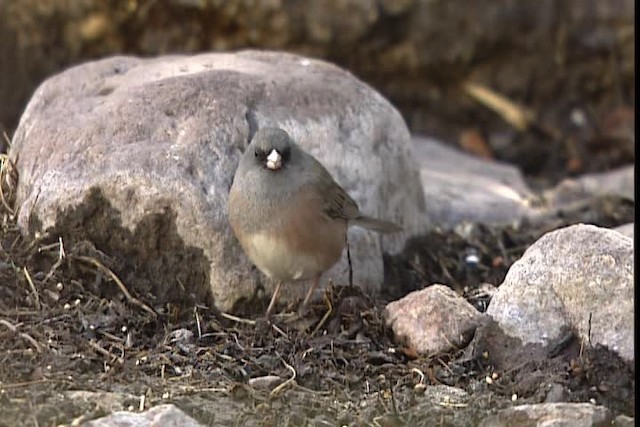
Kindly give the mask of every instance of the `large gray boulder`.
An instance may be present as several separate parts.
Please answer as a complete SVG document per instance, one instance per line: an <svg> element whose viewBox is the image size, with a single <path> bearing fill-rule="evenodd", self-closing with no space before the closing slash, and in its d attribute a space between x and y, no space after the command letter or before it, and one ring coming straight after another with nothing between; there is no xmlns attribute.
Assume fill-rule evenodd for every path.
<svg viewBox="0 0 640 427"><path fill-rule="evenodd" d="M128 283L157 302L184 299L199 301L209 292L218 308L229 311L241 301L251 301L263 279L243 254L227 223L226 210L227 197L237 163L256 128L276 125L287 130L300 145L319 159L360 205L362 212L402 224L407 233L385 237L353 227L349 236L355 283L374 293L383 281L382 252L399 252L407 237L425 229L424 199L412 153L409 133L401 116L381 95L342 69L324 62L284 53L247 51L240 52L152 58L115 57L80 65L48 79L36 91L22 116L9 153L20 175L17 191L18 224L25 233L48 231L53 239L61 235L67 247L81 240L91 240L96 248L119 259L116 269ZM347 283L346 256L325 277L340 283ZM290 298L300 296L303 287L291 286ZM274 284L265 283L268 294Z"/></svg>
<svg viewBox="0 0 640 427"><path fill-rule="evenodd" d="M584 343L603 345L616 352L627 361L634 361L634 279L633 240L616 231L590 225L578 224L548 233L528 248L523 257L513 264L491 302L487 311L507 335L518 338L525 344L534 343L549 345L557 341L568 331L574 331Z"/></svg>

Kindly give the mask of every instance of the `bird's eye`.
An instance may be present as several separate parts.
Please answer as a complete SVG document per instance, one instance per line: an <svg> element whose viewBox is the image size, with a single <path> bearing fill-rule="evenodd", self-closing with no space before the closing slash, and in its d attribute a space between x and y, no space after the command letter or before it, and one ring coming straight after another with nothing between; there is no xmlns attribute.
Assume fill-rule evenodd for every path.
<svg viewBox="0 0 640 427"><path fill-rule="evenodd" d="M256 148L254 152L254 156L258 161L262 162L266 160L267 154L265 151L259 148Z"/></svg>
<svg viewBox="0 0 640 427"><path fill-rule="evenodd" d="M287 148L283 150L282 154L282 158L284 163L288 162L289 158L290 160L291 152L289 148Z"/></svg>

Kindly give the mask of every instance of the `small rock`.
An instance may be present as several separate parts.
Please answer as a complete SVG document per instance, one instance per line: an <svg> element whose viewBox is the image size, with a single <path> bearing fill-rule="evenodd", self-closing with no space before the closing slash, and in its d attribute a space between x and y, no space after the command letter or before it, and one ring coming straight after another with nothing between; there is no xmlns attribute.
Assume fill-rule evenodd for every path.
<svg viewBox="0 0 640 427"><path fill-rule="evenodd" d="M633 417L631 417L624 415L618 415L614 420L613 424L611 424L615 427L631 427L635 426L635 422Z"/></svg>
<svg viewBox="0 0 640 427"><path fill-rule="evenodd" d="M480 423L480 427L500 427L523 426L566 427L586 427L600 425L605 425L600 423L611 422L611 417L610 412L606 407L594 405L587 403L544 403L540 404L528 404L516 406L506 409L500 410L497 414L487 417Z"/></svg>
<svg viewBox="0 0 640 427"><path fill-rule="evenodd" d="M550 386L549 392L548 390L545 400L545 403L550 403L563 402L565 399L565 390L563 385L557 383L553 383Z"/></svg>
<svg viewBox="0 0 640 427"><path fill-rule="evenodd" d="M90 421L85 424L88 427L171 427L201 427L199 423L172 404L159 405L141 413L124 411L116 412L104 417Z"/></svg>
<svg viewBox="0 0 640 427"><path fill-rule="evenodd" d="M551 206L560 207L577 201L586 200L599 196L605 196L610 195L622 197L630 200L634 200L634 166L628 166L616 170L593 174L587 174L577 178L573 178L565 179L555 187L549 190L545 191L543 197Z"/></svg>
<svg viewBox="0 0 640 427"><path fill-rule="evenodd" d="M194 339L194 333L190 330L183 328L182 328L171 331L167 337L167 341L171 343L179 343L183 344L192 343Z"/></svg>
<svg viewBox="0 0 640 427"><path fill-rule="evenodd" d="M568 330L575 331L580 337L594 345L601 344L616 352L627 361L634 361L634 279L633 240L615 231L590 225L579 224L547 233L529 248L520 260L513 264L490 304L487 313L492 316L506 334L521 340L523 344L534 343L549 345L561 337Z"/></svg>
<svg viewBox="0 0 640 427"><path fill-rule="evenodd" d="M280 385L284 381L281 377L273 375L268 375L249 379L248 384L252 387L257 389L270 390Z"/></svg>
<svg viewBox="0 0 640 427"><path fill-rule="evenodd" d="M401 299L390 303L385 308L384 315L387 326L391 327L397 340L405 342L420 354L425 355L447 352L456 349L462 348L468 344L476 328L486 316L479 312L462 297L448 287L440 284L435 284L422 290L413 292Z"/></svg>
<svg viewBox="0 0 640 427"><path fill-rule="evenodd" d="M470 397L466 391L460 388L441 384L428 386L426 387L423 396L429 400L445 407L448 406L459 405L467 403Z"/></svg>

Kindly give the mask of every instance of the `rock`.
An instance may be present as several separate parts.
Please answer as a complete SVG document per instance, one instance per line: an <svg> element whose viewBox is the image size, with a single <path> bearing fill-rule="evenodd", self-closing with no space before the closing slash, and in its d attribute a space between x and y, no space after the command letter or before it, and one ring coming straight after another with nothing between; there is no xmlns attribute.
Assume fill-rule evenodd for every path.
<svg viewBox="0 0 640 427"><path fill-rule="evenodd" d="M441 384L432 385L426 386L423 396L426 400L443 406L464 405L468 403L470 396L466 391L460 388Z"/></svg>
<svg viewBox="0 0 640 427"><path fill-rule="evenodd" d="M629 223L615 228L613 229L627 237L630 237L632 240L634 237L634 223Z"/></svg>
<svg viewBox="0 0 640 427"><path fill-rule="evenodd" d="M532 206L535 196L528 188L519 170L514 166L486 160L466 154L429 138L413 137L413 144L420 170L420 175L427 204L427 217L433 225L448 229L465 222L493 224L517 223L525 217L533 215L536 211Z"/></svg>
<svg viewBox="0 0 640 427"><path fill-rule="evenodd" d="M156 406L144 412L140 413L124 411L116 412L104 417L87 422L84 425L88 427L169 427L199 427L202 425L186 414L174 405L170 404L165 404Z"/></svg>
<svg viewBox="0 0 640 427"><path fill-rule="evenodd" d="M492 316L506 334L521 340L523 344L530 343L550 344L557 340L568 330L575 331L581 339L594 345L601 344L616 352L627 361L634 361L634 319L633 241L615 231L590 225L579 224L560 229L546 234L526 250L522 258L513 264L490 304L487 313Z"/></svg>
<svg viewBox="0 0 640 427"><path fill-rule="evenodd" d="M543 403L541 404L528 404L516 406L498 411L498 413L482 420L479 427L500 427L523 426L566 427L583 427L605 425L604 423L612 421L610 412L606 407L594 405L587 403Z"/></svg>
<svg viewBox="0 0 640 427"><path fill-rule="evenodd" d="M68 402L72 402L76 408L87 410L86 408L90 407L92 411L99 411L103 413L108 412L122 411L130 405L139 402L139 396L135 396L127 393L121 393L102 391L72 390L64 392L64 397ZM51 406L56 406L60 409L60 405L54 402ZM70 408L65 408L65 410L70 412Z"/></svg>
<svg viewBox="0 0 640 427"><path fill-rule="evenodd" d="M631 417L624 415L618 415L614 420L612 425L615 427L631 427L635 426L635 422L633 417Z"/></svg>
<svg viewBox="0 0 640 427"><path fill-rule="evenodd" d="M573 203L591 199L598 196L618 196L630 200L634 200L634 166L629 166L601 173L588 174L575 178L565 179L555 187L544 192L543 197L551 207L561 208Z"/></svg>
<svg viewBox="0 0 640 427"><path fill-rule="evenodd" d="M414 349L420 354L427 355L443 353L466 346L472 337L477 326L483 321L484 315L471 306L467 301L447 286L435 284L422 290L413 292L401 299L388 304L384 310L385 324L393 330L396 341L402 342Z"/></svg>
<svg viewBox="0 0 640 427"><path fill-rule="evenodd" d="M561 384L557 383L549 384L549 389L545 398L545 403L553 403L562 402L566 400L566 392L565 387Z"/></svg>
<svg viewBox="0 0 640 427"><path fill-rule="evenodd" d="M283 379L278 376L274 375L267 375L265 376L257 377L249 379L248 384L252 387L257 389L270 390L276 387L283 382Z"/></svg>
<svg viewBox="0 0 640 427"><path fill-rule="evenodd" d="M184 328L180 328L171 331L165 338L165 342L172 344L176 343L183 344L190 344L194 342L194 334L191 330Z"/></svg>
<svg viewBox="0 0 640 427"><path fill-rule="evenodd" d="M247 51L241 52L152 58L116 57L80 65L46 80L33 96L22 117L9 154L20 176L17 191L18 223L24 233L48 231L53 237L62 236L67 249L80 240L91 240L98 250L117 257L124 266L117 272L141 294L153 295L157 304L166 301L200 301L209 290L218 309L230 310L240 301L250 302L262 278L244 255L228 225L226 213L227 196L239 157L257 128L274 124L287 130L302 146L322 161L338 181L359 203L363 212L400 223L405 227L406 235L382 236L353 227L349 235L355 282L376 293L383 279L382 252L395 253L403 247L405 238L425 229L424 202L407 129L399 113L380 95L347 72L325 62L283 53ZM346 255L326 276L340 283L347 283ZM286 296L297 298L305 292L303 286L292 286Z"/></svg>

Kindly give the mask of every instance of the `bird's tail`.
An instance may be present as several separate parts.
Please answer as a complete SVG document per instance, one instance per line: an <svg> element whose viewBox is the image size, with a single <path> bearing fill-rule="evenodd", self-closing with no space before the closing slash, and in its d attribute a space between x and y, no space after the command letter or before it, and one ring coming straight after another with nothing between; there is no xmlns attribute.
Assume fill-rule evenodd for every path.
<svg viewBox="0 0 640 427"><path fill-rule="evenodd" d="M362 216L352 221L352 225L354 225L371 230L381 233L387 234L390 233L395 233L403 231L403 227L400 226L392 222L378 219L366 216Z"/></svg>

